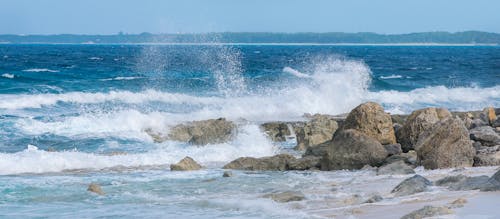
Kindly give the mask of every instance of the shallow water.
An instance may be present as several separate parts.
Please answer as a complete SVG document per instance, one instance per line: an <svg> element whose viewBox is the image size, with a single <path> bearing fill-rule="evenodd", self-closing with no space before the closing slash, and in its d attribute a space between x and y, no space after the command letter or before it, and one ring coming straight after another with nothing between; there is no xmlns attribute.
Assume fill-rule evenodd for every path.
<svg viewBox="0 0 500 219"><path fill-rule="evenodd" d="M370 172L322 172L248 173L236 171L235 178L220 178L225 163L242 156L262 157L288 150L294 146L293 142L278 144L269 141L258 126L261 122L279 120L301 120L304 113L342 114L365 101L379 101L390 113L408 113L417 108L440 105L455 110L477 110L487 106L500 106L500 47L363 46L189 45L162 45L150 46L128 45L0 45L0 216L111 217L165 217L198 218L217 217L242 218L308 218L315 217L377 214L378 208L368 206L362 214L358 212L353 195L367 196L381 185L381 193L385 193L407 176L379 177ZM228 143L198 147L172 141L156 144L144 130L168 132L170 126L186 121L217 118L224 117L238 122L238 136ZM308 200L297 203L279 204L260 197L266 193L287 190L303 190ZM168 165L190 155L209 169L185 173L169 172ZM90 182L99 182L107 194L101 198L85 191ZM392 208L403 200L389 199L381 204ZM486 168L483 172L492 175L493 169Z"/></svg>

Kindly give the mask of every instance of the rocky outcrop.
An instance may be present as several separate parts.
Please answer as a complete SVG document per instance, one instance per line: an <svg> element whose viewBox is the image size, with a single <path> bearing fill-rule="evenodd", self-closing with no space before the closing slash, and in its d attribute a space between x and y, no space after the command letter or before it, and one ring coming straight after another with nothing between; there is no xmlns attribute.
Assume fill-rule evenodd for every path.
<svg viewBox="0 0 500 219"><path fill-rule="evenodd" d="M488 147L480 147L476 152L476 154L474 158L474 162L473 166L495 166L500 165L500 145L496 145L498 146Z"/></svg>
<svg viewBox="0 0 500 219"><path fill-rule="evenodd" d="M417 154L417 161L427 169L432 169L458 167L472 167L475 151L469 138L468 131L461 120L457 118L448 118L433 124L432 127L426 130L421 134L415 147Z"/></svg>
<svg viewBox="0 0 500 219"><path fill-rule="evenodd" d="M240 170L263 171L283 171L289 169L289 163L297 159L291 155L285 154L274 155L276 156L258 158L248 157L242 157L230 162L223 167L223 169L236 169Z"/></svg>
<svg viewBox="0 0 500 219"><path fill-rule="evenodd" d="M414 211L402 217L401 219L421 219L425 218L438 216L442 215L453 214L453 212L450 208L446 207L425 206L422 208Z"/></svg>
<svg viewBox="0 0 500 219"><path fill-rule="evenodd" d="M365 165L376 166L380 166L387 156L387 153L384 147L376 139L354 129L349 129L345 130L340 130L336 132L332 141L327 142L322 145L325 150L321 164L321 170L360 169Z"/></svg>
<svg viewBox="0 0 500 219"><path fill-rule="evenodd" d="M290 136L291 134L289 126L290 124L283 122L269 122L261 125L261 127L270 139L275 142L282 142L287 140L287 136Z"/></svg>
<svg viewBox="0 0 500 219"><path fill-rule="evenodd" d="M316 114L312 116L311 120L305 123L302 127L298 129L296 134L297 140L297 146L294 148L297 150L306 150L308 147L318 145L332 139L333 135L338 128L337 122L332 116Z"/></svg>
<svg viewBox="0 0 500 219"><path fill-rule="evenodd" d="M416 110L410 114L406 120L402 128L399 129L397 135L397 140L401 145L404 152L406 152L413 149L416 144L421 133L431 128L433 124L443 119L451 117L451 113L447 110L443 108L426 108L424 109Z"/></svg>
<svg viewBox="0 0 500 219"><path fill-rule="evenodd" d="M415 172L412 167L405 163L404 161L400 160L395 162L387 164L386 164L378 168L377 173L377 175L397 175L414 174Z"/></svg>
<svg viewBox="0 0 500 219"><path fill-rule="evenodd" d="M406 179L395 187L391 192L392 193L396 196L404 196L422 192L426 191L427 187L433 184L427 179L419 175L416 175L407 179Z"/></svg>
<svg viewBox="0 0 500 219"><path fill-rule="evenodd" d="M87 191L94 193L98 195L105 195L105 194L102 189L100 185L96 183L92 183L88 186Z"/></svg>
<svg viewBox="0 0 500 219"><path fill-rule="evenodd" d="M500 145L500 134L496 133L495 129L493 127L487 126L481 126L470 130L470 137L472 140L480 142L482 146L491 146Z"/></svg>
<svg viewBox="0 0 500 219"><path fill-rule="evenodd" d="M203 167L190 157L186 157L184 158L176 164L172 164L170 165L170 169L173 171L184 171L199 170Z"/></svg>
<svg viewBox="0 0 500 219"><path fill-rule="evenodd" d="M392 120L389 114L385 113L383 108L380 104L372 102L368 102L360 105L353 109L349 114L343 124L343 129L353 129L365 134L377 140L382 144L395 144L396 140Z"/></svg>
<svg viewBox="0 0 500 219"><path fill-rule="evenodd" d="M276 202L284 203L288 202L297 201L301 201L305 199L305 198L304 194L300 192L291 191L288 191L284 192L268 194L263 196L265 198L269 198Z"/></svg>
<svg viewBox="0 0 500 219"><path fill-rule="evenodd" d="M168 135L168 139L172 140L177 141L187 142L196 145L201 145L223 143L229 141L232 137L235 131L236 127L234 123L223 118L213 119L200 121L196 121L175 126L171 129Z"/></svg>

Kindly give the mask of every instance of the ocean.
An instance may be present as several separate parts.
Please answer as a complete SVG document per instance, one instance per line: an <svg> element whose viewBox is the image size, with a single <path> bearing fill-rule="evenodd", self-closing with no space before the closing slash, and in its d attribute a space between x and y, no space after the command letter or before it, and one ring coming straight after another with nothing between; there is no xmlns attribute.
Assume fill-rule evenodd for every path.
<svg viewBox="0 0 500 219"><path fill-rule="evenodd" d="M370 171L294 172L256 172L234 171L235 177L222 178L222 165L241 156L263 157L287 151L294 146L294 142L272 143L259 128L259 124L268 121L291 121L304 120L303 114L344 114L363 102L374 101L383 105L386 111L395 114L407 114L416 109L437 106L456 111L480 110L488 106L500 107L500 46L307 45L277 44L261 45L239 44L103 45L51 44L0 44L0 217L28 217L85 218L102 217L209 218L317 218L341 215L352 208L340 201L357 194L367 195L373 192L372 186L389 189L405 177L374 176ZM236 138L227 143L199 147L173 141L155 143L145 130L149 129L168 132L169 127L187 121L220 118L241 122ZM264 193L284 190L307 190L306 202L282 204L263 198ZM171 172L168 166L188 155L205 166L205 170L190 172ZM100 183L107 195L98 196L85 191L90 182ZM443 175L453 170L424 171L420 168L419 173L431 178ZM409 200L390 198L384 206L399 204ZM332 191L332 182L344 189ZM477 173L492 171L492 168L480 168ZM439 194L440 189L436 187L433 194Z"/></svg>

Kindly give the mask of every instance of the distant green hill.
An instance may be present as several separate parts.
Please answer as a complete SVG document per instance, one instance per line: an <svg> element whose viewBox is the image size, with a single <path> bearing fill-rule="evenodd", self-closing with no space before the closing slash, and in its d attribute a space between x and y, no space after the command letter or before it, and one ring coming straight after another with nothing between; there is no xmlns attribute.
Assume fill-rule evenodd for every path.
<svg viewBox="0 0 500 219"><path fill-rule="evenodd" d="M354 33L342 33L338 32L326 33L292 33L240 32L211 33L195 34L152 34L148 33L136 34L94 35L74 35L70 34L50 35L0 35L0 43L94 43L99 44L122 43L321 43L376 44L422 43L449 44L500 44L500 34L475 31L468 31L455 33L445 32L426 32L420 33L398 34Z"/></svg>

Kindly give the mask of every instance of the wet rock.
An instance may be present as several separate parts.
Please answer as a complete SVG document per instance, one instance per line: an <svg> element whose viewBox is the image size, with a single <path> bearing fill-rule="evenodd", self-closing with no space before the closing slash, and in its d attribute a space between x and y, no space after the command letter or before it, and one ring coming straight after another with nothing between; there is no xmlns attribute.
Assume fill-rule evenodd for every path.
<svg viewBox="0 0 500 219"><path fill-rule="evenodd" d="M424 206L423 208L414 211L402 217L401 219L421 219L429 217L433 217L442 215L453 214L453 211L447 207Z"/></svg>
<svg viewBox="0 0 500 219"><path fill-rule="evenodd" d="M500 145L500 134L497 133L493 127L487 126L480 126L482 127L477 127L469 131L470 135L470 139L480 142L483 146L491 146Z"/></svg>
<svg viewBox="0 0 500 219"><path fill-rule="evenodd" d="M493 176L489 178L487 182L480 190L483 191L500 191L500 170L498 170Z"/></svg>
<svg viewBox="0 0 500 219"><path fill-rule="evenodd" d="M441 108L426 108L418 110L411 113L408 117L402 128L398 131L397 135L398 139L396 140L401 144L403 152L406 152L413 149L416 144L421 133L429 129L437 122L447 118L451 117L451 113L447 109Z"/></svg>
<svg viewBox="0 0 500 219"><path fill-rule="evenodd" d="M464 206L467 202L468 201L464 198L459 198L450 203L450 208L460 208Z"/></svg>
<svg viewBox="0 0 500 219"><path fill-rule="evenodd" d="M472 167L475 151L469 138L468 131L461 120L457 118L448 118L435 123L432 127L421 134L415 147L417 154L417 162L422 165L427 169L449 168L456 167Z"/></svg>
<svg viewBox="0 0 500 219"><path fill-rule="evenodd" d="M349 129L353 129L365 134L377 140L382 144L395 144L396 140L392 120L389 114L385 113L383 107L377 103L372 102L368 102L360 105L351 111L344 122L343 127L344 130Z"/></svg>
<svg viewBox="0 0 500 219"><path fill-rule="evenodd" d="M393 162L402 161L409 165L413 167L416 167L417 165L417 155L415 151L413 150L411 150L406 153L403 153L395 155L389 156L389 157L385 159L384 164L392 163Z"/></svg>
<svg viewBox="0 0 500 219"><path fill-rule="evenodd" d="M379 202L383 200L383 197L378 194L375 194L373 195L364 202L365 203L372 203Z"/></svg>
<svg viewBox="0 0 500 219"><path fill-rule="evenodd" d="M203 167L190 157L189 158L188 156L184 158L176 164L172 164L170 165L170 169L173 171L184 171L199 170Z"/></svg>
<svg viewBox="0 0 500 219"><path fill-rule="evenodd" d="M232 177L233 175L234 174L230 171L224 171L223 176L224 177Z"/></svg>
<svg viewBox="0 0 500 219"><path fill-rule="evenodd" d="M474 162L473 166L496 166L500 165L500 145L496 145L498 146L488 147L480 147L480 148L476 150L476 154L474 158Z"/></svg>
<svg viewBox="0 0 500 219"><path fill-rule="evenodd" d="M486 122L490 125L492 125L495 121L497 118L495 111L496 110L492 107L488 107L484 108L480 115L480 119Z"/></svg>
<svg viewBox="0 0 500 219"><path fill-rule="evenodd" d="M105 194L102 189L100 185L96 183L92 183L88 186L87 191L100 195L105 195Z"/></svg>
<svg viewBox="0 0 500 219"><path fill-rule="evenodd" d="M321 162L321 170L359 169L366 165L380 166L387 156L387 153L384 147L374 138L353 129L348 129L346 130L341 130L336 132L332 141L325 143L327 144L326 151Z"/></svg>
<svg viewBox="0 0 500 219"><path fill-rule="evenodd" d="M294 148L297 150L306 150L308 147L318 145L327 141L331 140L333 135L338 128L337 122L332 116L316 114L312 116L310 121L306 122L304 126L299 129L296 134L297 140L297 146Z"/></svg>
<svg viewBox="0 0 500 219"><path fill-rule="evenodd" d="M406 179L395 187L391 192L392 194L393 192L395 196L402 196L411 195L417 193L424 192L427 188L429 186L433 184L427 179L419 175L414 176Z"/></svg>
<svg viewBox="0 0 500 219"><path fill-rule="evenodd" d="M291 135L291 133L289 129L289 124L282 122L268 122L270 123L265 123L261 125L261 127L271 140L277 142L281 142L286 141L286 137Z"/></svg>
<svg viewBox="0 0 500 219"><path fill-rule="evenodd" d="M285 154L274 155L276 156L258 158L248 157L242 157L230 162L223 167L223 169L236 169L241 170L262 171L268 170L271 171L281 171L288 170L288 164L296 159L296 158L291 155Z"/></svg>
<svg viewBox="0 0 500 219"><path fill-rule="evenodd" d="M295 160L291 159L288 164L288 169L291 170L303 170L320 169L321 165L321 157L311 156L306 156Z"/></svg>
<svg viewBox="0 0 500 219"><path fill-rule="evenodd" d="M454 191L458 191L475 190L483 188L488 181L490 177L484 176L469 177L462 175L458 175L454 176L449 176L439 180L435 182L435 185L440 186L445 186L449 188L447 189Z"/></svg>
<svg viewBox="0 0 500 219"><path fill-rule="evenodd" d="M402 149L400 144L398 143L394 144L391 144L383 145L387 152L388 156L400 154L402 153Z"/></svg>
<svg viewBox="0 0 500 219"><path fill-rule="evenodd" d="M405 162L401 160L395 162L384 165L378 168L377 173L377 175L397 175L414 174L415 172L412 167L405 163Z"/></svg>
<svg viewBox="0 0 500 219"><path fill-rule="evenodd" d="M304 194L300 192L291 191L288 191L284 192L269 194L262 196L265 198L269 198L276 202L284 203L288 202L297 201L301 201L305 199L305 198Z"/></svg>

